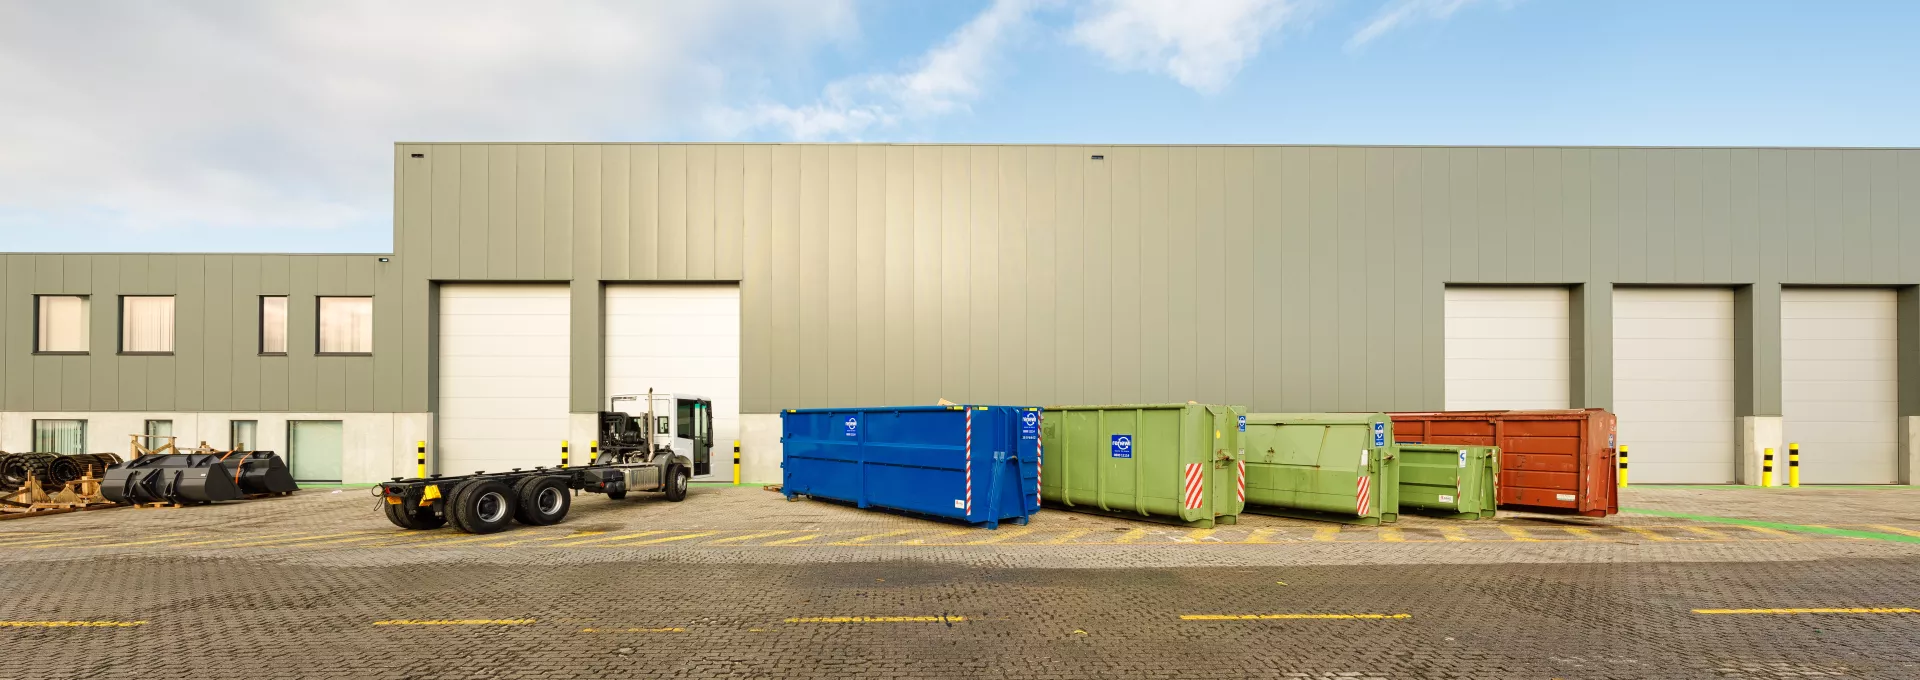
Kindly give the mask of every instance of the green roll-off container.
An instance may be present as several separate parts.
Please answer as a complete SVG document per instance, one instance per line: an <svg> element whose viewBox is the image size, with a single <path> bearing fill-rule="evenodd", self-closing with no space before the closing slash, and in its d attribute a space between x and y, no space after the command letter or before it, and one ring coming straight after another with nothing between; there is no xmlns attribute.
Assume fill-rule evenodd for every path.
<svg viewBox="0 0 1920 680"><path fill-rule="evenodd" d="M1255 414L1247 416L1246 446L1247 512L1371 525L1397 521L1399 509L1398 478L1399 462L1395 455L1391 418L1385 414L1307 413L1299 414Z"/></svg>
<svg viewBox="0 0 1920 680"><path fill-rule="evenodd" d="M1244 407L1192 404L1151 404L1143 405L1047 406L1042 417L1041 499L1063 509L1181 524L1202 528L1235 523L1243 505L1239 494L1242 451L1238 419L1245 411Z"/></svg>
<svg viewBox="0 0 1920 680"><path fill-rule="evenodd" d="M1432 444L1397 444L1400 472L1399 501L1402 508L1460 519L1493 518L1496 511L1500 451L1499 447Z"/></svg>

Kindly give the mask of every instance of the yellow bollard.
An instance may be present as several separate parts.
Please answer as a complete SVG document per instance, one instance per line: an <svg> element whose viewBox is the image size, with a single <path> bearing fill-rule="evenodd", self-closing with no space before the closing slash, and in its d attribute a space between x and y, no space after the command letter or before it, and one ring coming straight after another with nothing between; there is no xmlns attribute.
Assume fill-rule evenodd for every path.
<svg viewBox="0 0 1920 680"><path fill-rule="evenodd" d="M559 468L563 469L568 467L570 460L569 447L569 443L567 440L563 440L561 448L561 458Z"/></svg>
<svg viewBox="0 0 1920 680"><path fill-rule="evenodd" d="M598 444L597 440L592 440L590 443L590 452L589 465L593 464L597 461L598 455Z"/></svg>
<svg viewBox="0 0 1920 680"><path fill-rule="evenodd" d="M1628 476L1629 450L1627 445L1623 444L1618 447L1618 487L1623 488L1628 488Z"/></svg>
<svg viewBox="0 0 1920 680"><path fill-rule="evenodd" d="M1774 451L1772 448L1764 448L1762 479L1761 487L1769 487L1773 486L1773 473Z"/></svg>
<svg viewBox="0 0 1920 680"><path fill-rule="evenodd" d="M1788 473L1789 477L1789 486L1797 489L1800 485L1800 469L1799 448L1797 443L1790 443L1789 448L1789 469Z"/></svg>
<svg viewBox="0 0 1920 680"><path fill-rule="evenodd" d="M741 448L739 440L733 440L733 472L732 483L738 486L741 482L741 467L740 456Z"/></svg>
<svg viewBox="0 0 1920 680"><path fill-rule="evenodd" d="M416 458L417 478L426 479L427 475L426 443L422 440L417 442L416 453Z"/></svg>

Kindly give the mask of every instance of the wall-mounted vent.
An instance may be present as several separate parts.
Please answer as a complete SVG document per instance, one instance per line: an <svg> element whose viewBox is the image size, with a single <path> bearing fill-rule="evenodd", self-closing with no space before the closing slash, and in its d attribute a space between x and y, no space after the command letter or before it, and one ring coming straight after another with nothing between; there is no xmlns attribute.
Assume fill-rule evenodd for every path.
<svg viewBox="0 0 1920 680"><path fill-rule="evenodd" d="M1092 155L1091 158L1093 160L1103 160L1105 155Z"/></svg>
<svg viewBox="0 0 1920 680"><path fill-rule="evenodd" d="M425 158L425 153L410 153L411 158Z"/></svg>

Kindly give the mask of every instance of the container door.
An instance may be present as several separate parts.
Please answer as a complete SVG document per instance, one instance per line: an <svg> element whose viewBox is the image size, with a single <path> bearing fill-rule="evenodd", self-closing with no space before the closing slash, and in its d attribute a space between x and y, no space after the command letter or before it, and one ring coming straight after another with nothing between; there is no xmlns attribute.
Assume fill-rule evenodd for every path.
<svg viewBox="0 0 1920 680"><path fill-rule="evenodd" d="M295 481L302 483L339 483L343 481L342 469L343 447L343 421L289 421L289 464Z"/></svg>

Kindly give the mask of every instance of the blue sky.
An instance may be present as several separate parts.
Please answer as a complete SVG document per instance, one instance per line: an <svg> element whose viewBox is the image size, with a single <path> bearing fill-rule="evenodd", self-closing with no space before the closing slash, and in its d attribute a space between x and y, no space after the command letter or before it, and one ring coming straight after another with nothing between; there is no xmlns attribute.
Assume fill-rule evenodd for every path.
<svg viewBox="0 0 1920 680"><path fill-rule="evenodd" d="M0 1L0 80L14 94L0 99L0 251L216 251L381 252L390 250L392 141L662 140L1227 143L1920 146L1919 49L1908 34L1920 23L1920 2L1503 0L983 0L928 2L713 0L697 3L578 2L538 6L501 0L389 3L378 0L202 1L166 3Z"/></svg>

